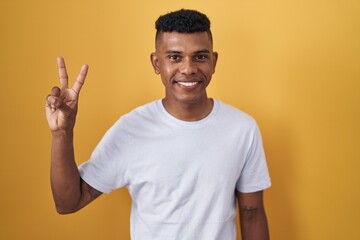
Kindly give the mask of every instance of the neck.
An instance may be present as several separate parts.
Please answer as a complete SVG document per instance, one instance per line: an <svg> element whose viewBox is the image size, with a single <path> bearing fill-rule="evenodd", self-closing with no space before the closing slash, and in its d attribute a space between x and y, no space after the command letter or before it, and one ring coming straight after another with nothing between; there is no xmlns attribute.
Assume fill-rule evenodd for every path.
<svg viewBox="0 0 360 240"><path fill-rule="evenodd" d="M193 103L171 102L167 99L165 97L162 101L163 105L168 113L172 115L174 117L180 120L187 121L197 121L202 119L209 115L212 110L213 106L213 100L210 98L206 98L206 100L204 101Z"/></svg>

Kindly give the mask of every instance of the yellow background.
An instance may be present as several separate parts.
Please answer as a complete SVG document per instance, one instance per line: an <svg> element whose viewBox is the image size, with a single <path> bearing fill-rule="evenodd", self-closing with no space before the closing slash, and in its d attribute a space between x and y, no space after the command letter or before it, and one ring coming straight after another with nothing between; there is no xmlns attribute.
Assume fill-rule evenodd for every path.
<svg viewBox="0 0 360 240"><path fill-rule="evenodd" d="M263 1L257 0L207 1L168 0L102 1L50 1L0 0L0 9L1 146L0 157L0 239L129 239L129 218L131 201L125 188L101 197L85 209L73 215L61 216L56 213L53 205L49 181L50 135L44 115L45 98L52 86L58 84L56 56L64 55L72 82L84 62L90 65L90 71L82 92L75 136L76 159L79 164L87 159L104 133L118 117L139 105L162 97L164 92L159 78L154 74L148 56L154 49L154 22L160 14L181 8L197 9L206 13L211 19L215 50L219 52L217 71L209 88L209 95L240 108L256 118L261 128L273 184L272 188L264 193L272 240L360 240L360 176L360 2L356 0L295 0Z"/></svg>

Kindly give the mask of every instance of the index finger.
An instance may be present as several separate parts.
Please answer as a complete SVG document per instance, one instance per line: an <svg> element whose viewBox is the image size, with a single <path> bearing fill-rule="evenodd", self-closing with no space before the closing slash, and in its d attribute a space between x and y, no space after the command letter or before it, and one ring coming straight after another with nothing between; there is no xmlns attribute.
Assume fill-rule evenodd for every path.
<svg viewBox="0 0 360 240"><path fill-rule="evenodd" d="M84 64L86 65L83 65L77 78L72 88L78 95L85 81L86 76L88 71L88 65Z"/></svg>
<svg viewBox="0 0 360 240"><path fill-rule="evenodd" d="M58 67L59 77L61 88L67 88L68 86L68 77L65 64L63 57L58 57L57 60Z"/></svg>

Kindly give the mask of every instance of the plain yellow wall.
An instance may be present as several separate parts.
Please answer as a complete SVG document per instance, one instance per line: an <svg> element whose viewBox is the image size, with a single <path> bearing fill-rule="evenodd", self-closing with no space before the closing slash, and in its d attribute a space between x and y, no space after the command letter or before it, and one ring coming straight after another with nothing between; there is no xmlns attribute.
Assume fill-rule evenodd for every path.
<svg viewBox="0 0 360 240"><path fill-rule="evenodd" d="M77 163L87 160L93 149L104 133L118 117L137 106L163 96L163 88L157 76L153 73L148 56L154 49L154 22L159 15L180 8L192 8L205 12L211 19L214 38L214 47L219 53L217 71L209 88L210 96L221 99L247 112L256 118L261 128L273 184L272 188L265 192L266 205L272 239L277 240L360 240L360 186L360 106L360 2L356 0L297 0L261 1L257 0L205 1L170 0L102 1L26 1L0 0L0 9L1 146L0 157L0 239L129 239L129 218L131 201L125 188L99 199L83 210L73 215L61 216L56 214L52 200L49 181L50 135L44 115L45 98L52 86L58 84L56 58L59 54L65 57L69 74L74 79L83 63L90 64L90 71L82 92L75 139Z"/></svg>

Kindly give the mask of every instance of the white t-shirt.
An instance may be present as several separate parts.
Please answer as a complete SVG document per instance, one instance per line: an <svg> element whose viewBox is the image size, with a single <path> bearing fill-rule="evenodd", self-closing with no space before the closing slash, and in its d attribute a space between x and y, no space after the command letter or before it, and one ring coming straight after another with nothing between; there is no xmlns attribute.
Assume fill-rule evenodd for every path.
<svg viewBox="0 0 360 240"><path fill-rule="evenodd" d="M136 109L120 118L108 131L95 149L89 161L83 164L79 168L81 176L89 185L102 192L108 193L115 189L126 186L132 198L131 227L131 240L236 240L236 227L235 223L236 207L235 190L242 192L253 192L265 189L271 185L263 149L261 137L256 122L248 115L218 100L214 100L214 106L210 114L204 119L193 122L187 122L175 118L168 113L163 106L161 100L157 100Z"/></svg>

